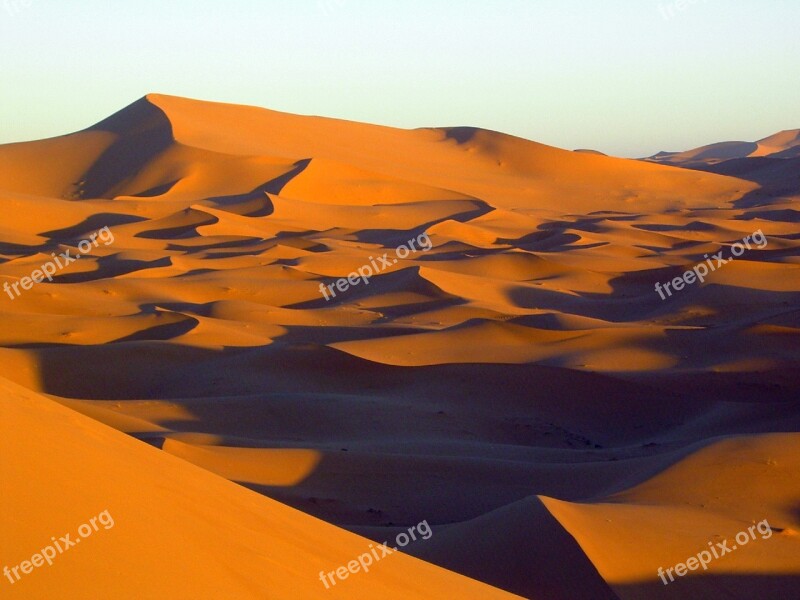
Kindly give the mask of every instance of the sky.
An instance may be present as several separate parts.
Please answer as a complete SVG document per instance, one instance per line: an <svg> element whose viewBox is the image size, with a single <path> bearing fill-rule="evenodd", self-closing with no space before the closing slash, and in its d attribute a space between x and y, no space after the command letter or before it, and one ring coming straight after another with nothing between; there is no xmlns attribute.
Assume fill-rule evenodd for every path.
<svg viewBox="0 0 800 600"><path fill-rule="evenodd" d="M235 0L205 0L0 0L0 143L55 136L86 128L150 92L261 106L291 113L319 115L407 128L468 125L496 130L564 148L590 148L620 156L648 156L660 150L681 150L723 140L755 140L784 129L800 128L800 1L796 0Z"/></svg>

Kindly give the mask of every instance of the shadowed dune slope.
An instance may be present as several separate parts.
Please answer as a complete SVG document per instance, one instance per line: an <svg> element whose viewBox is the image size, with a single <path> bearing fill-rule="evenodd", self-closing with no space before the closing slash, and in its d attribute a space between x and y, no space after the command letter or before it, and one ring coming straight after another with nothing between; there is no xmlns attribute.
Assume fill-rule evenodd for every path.
<svg viewBox="0 0 800 600"><path fill-rule="evenodd" d="M737 141L717 143L681 152L662 152L646 159L653 162L671 164L693 168L702 165L710 165L734 159L761 157L790 158L798 156L800 151L800 129L782 131L755 142L745 142Z"/></svg>
<svg viewBox="0 0 800 600"><path fill-rule="evenodd" d="M51 537L108 508L118 524L4 591L17 597L46 598L63 589L78 598L89 580L104 598L225 597L504 598L502 590L532 598L754 597L757 585L774 598L798 596L797 536L800 500L795 467L800 419L800 189L793 154L798 137L789 131L744 148L736 144L702 150L703 164L693 169L563 150L499 133L466 127L406 130L151 94L87 130L49 140L0 147L0 406L2 410L2 561L18 565ZM433 533L407 551L439 566L399 555L326 591L317 577L425 520ZM655 570L685 560L711 542L766 518L773 535L664 587ZM79 259L51 268L66 252Z"/></svg>
<svg viewBox="0 0 800 600"><path fill-rule="evenodd" d="M0 453L5 489L17 491L15 495L4 494L0 503L5 522L0 550L4 560L16 566L68 531L76 544L11 585L3 581L4 597L30 599L59 597L175 598L363 598L379 596L390 598L440 598L452 593L465 598L513 598L507 594L401 554L388 556L360 581L342 581L327 591L317 575L321 571L330 571L370 550L368 541L255 494L196 467L148 447L5 380L0 380L0 402L3 412ZM80 525L106 510L111 517L87 538L76 535Z"/></svg>

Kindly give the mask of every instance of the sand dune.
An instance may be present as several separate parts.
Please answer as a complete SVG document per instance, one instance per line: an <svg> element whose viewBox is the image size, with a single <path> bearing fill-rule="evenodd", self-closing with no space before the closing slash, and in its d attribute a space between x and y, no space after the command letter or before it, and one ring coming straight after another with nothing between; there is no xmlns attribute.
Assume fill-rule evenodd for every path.
<svg viewBox="0 0 800 600"><path fill-rule="evenodd" d="M762 157L785 158L792 158L800 156L800 129L792 129L779 132L755 142L748 142L734 141L717 143L681 152L661 152L647 159L653 162L671 164L693 168L703 165L710 165L735 159Z"/></svg>
<svg viewBox="0 0 800 600"><path fill-rule="evenodd" d="M107 427L4 380L0 382L3 398L2 448L4 485L19 494L5 495L0 503L5 518L1 552L15 566L70 530L79 542L43 565L21 578L14 583L4 582L5 598L52 598L57 589L59 597L215 598L226 597L249 598L329 597L364 598L379 595L394 598L429 598L454 593L467 598L510 598L515 597L399 553L386 558L359 581L343 581L326 590L317 573L333 569L369 551L369 541L336 528L139 443ZM73 532L94 515L107 510L110 517L91 536L80 537Z"/></svg>
<svg viewBox="0 0 800 600"><path fill-rule="evenodd" d="M800 426L800 311L797 132L788 131L752 144L732 143L637 161L563 150L491 131L469 128L406 130L151 94L85 131L49 140L0 146L0 199L7 209L0 235L0 357L0 401L3 407L4 532L1 561L17 565L51 537L108 508L118 524L58 563L5 586L6 593L26 598L81 597L87 581L103 598L264 597L529 598L794 597L800 588L796 431ZM318 577L425 519L434 533L376 569L326 590ZM664 587L656 571L684 561L708 544L767 519L773 535ZM662 299L657 289L720 254L727 260L745 238L743 254ZM82 257L28 287L24 279L67 250ZM107 227L101 243L78 247Z"/></svg>

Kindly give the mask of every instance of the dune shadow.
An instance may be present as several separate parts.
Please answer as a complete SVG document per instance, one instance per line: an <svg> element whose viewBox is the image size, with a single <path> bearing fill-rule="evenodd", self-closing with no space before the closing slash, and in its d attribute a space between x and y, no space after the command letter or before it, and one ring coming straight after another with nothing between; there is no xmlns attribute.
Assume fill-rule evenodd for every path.
<svg viewBox="0 0 800 600"><path fill-rule="evenodd" d="M97 270L88 272L68 273L59 274L53 277L53 284L70 284L88 282L117 277L139 271L170 266L172 262L169 257L149 261L125 259L119 259L117 255L104 256L97 259Z"/></svg>
<svg viewBox="0 0 800 600"><path fill-rule="evenodd" d="M167 240L186 239L200 236L196 228L203 226L211 225L219 222L218 217L211 215L207 216L194 221L188 224L165 228L140 231L133 236L144 239L161 240Z"/></svg>
<svg viewBox="0 0 800 600"><path fill-rule="evenodd" d="M571 250L597 248L608 245L608 242L600 242L578 245L582 238L579 234L566 231L570 229L592 233L599 233L604 230L596 224L605 219L603 217L579 219L574 221L549 221L538 226L539 231L534 231L517 238L498 238L497 243L508 245L531 252L565 252Z"/></svg>
<svg viewBox="0 0 800 600"><path fill-rule="evenodd" d="M222 208L246 203L261 199L267 200L261 207L243 216L258 217L265 217L274 213L274 205L267 194L280 195L286 185L299 175L305 171L311 162L311 159L304 159L296 162L291 170L258 186L249 192L242 194L210 197L205 199L204 202L211 202L216 206Z"/></svg>
<svg viewBox="0 0 800 600"><path fill-rule="evenodd" d="M177 322L158 325L114 340L108 344L114 344L138 341L167 341L179 337L188 333L197 327L200 323L196 318L186 317Z"/></svg>
<svg viewBox="0 0 800 600"><path fill-rule="evenodd" d="M142 98L130 106L91 127L88 131L101 131L113 133L118 137L114 142L83 175L77 185L73 196L80 199L87 198L111 198L124 184L128 183L150 162L157 156L169 148L174 139L171 123L166 115L146 98Z"/></svg>
<svg viewBox="0 0 800 600"><path fill-rule="evenodd" d="M180 180L175 180L164 184L158 185L143 191L131 195L132 197L151 198L161 196L171 191Z"/></svg>
<svg viewBox="0 0 800 600"><path fill-rule="evenodd" d="M55 242L65 244L72 242L78 242L85 238L88 234L97 232L105 227L111 228L118 226L147 221L147 218L133 215L114 213L101 213L90 216L80 223L65 228L43 232L38 235L46 237Z"/></svg>
<svg viewBox="0 0 800 600"><path fill-rule="evenodd" d="M788 223L800 223L800 210L788 209L779 209L767 210L751 211L734 217L734 220L749 221L760 219L768 221Z"/></svg>
<svg viewBox="0 0 800 600"><path fill-rule="evenodd" d="M417 557L507 591L530 598L546 598L552 600L571 600L579 598L598 600L619 600L572 536L549 511L539 498L532 497L486 514L470 522L456 524L441 530L426 542L411 547L408 552Z"/></svg>
<svg viewBox="0 0 800 600"><path fill-rule="evenodd" d="M39 245L30 246L21 244L17 244L9 242L0 241L0 254L18 257L30 256L43 251L43 246Z"/></svg>
<svg viewBox="0 0 800 600"><path fill-rule="evenodd" d="M700 169L723 175L732 176L759 184L763 191L767 191L775 195L780 195L788 193L797 193L800 189L800 158L796 157L788 158L762 157L749 157L729 160L718 164L704 167Z"/></svg>
<svg viewBox="0 0 800 600"><path fill-rule="evenodd" d="M693 221L688 223L679 225L657 224L637 224L633 227L646 231L655 232L671 232L680 231L699 232L712 231L716 229L714 225L700 221Z"/></svg>
<svg viewBox="0 0 800 600"><path fill-rule="evenodd" d="M682 600L717 600L721 598L742 599L784 600L792 598L800 598L800 576L792 575L728 574L720 574L704 572L697 574L691 572L686 576L679 578L665 586L660 578L655 573L652 581L633 584L615 584L614 588L625 598L669 599Z"/></svg>
<svg viewBox="0 0 800 600"><path fill-rule="evenodd" d="M276 240L266 240L262 238L248 237L244 237L237 240L229 240L217 242L211 242L195 245L184 245L174 242L167 243L166 250L183 252L190 255L205 252L212 250L241 249L253 247L251 254L258 254L272 247L277 243Z"/></svg>
<svg viewBox="0 0 800 600"><path fill-rule="evenodd" d="M482 201L478 201L482 204L479 207L432 220L408 229L363 229L355 232L354 236L357 241L373 244L381 244L384 248L397 247L407 243L411 237L416 238L435 225L449 221L454 221L460 223L465 223L496 210Z"/></svg>
<svg viewBox="0 0 800 600"><path fill-rule="evenodd" d="M462 126L458 127L452 127L444 129L446 140L455 140L457 144L462 145L472 141L480 130L477 127Z"/></svg>

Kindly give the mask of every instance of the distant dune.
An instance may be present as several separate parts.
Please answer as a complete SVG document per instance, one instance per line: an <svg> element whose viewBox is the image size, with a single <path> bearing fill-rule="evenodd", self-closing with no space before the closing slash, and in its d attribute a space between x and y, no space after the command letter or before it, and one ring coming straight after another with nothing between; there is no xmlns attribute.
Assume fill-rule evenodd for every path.
<svg viewBox="0 0 800 600"><path fill-rule="evenodd" d="M14 583L0 578L0 588L8 598L534 598L790 598L800 596L800 480L797 476L800 422L800 178L800 129L754 142L730 142L638 161L564 150L496 132L466 127L406 130L151 94L88 129L58 138L0 146L0 309L0 401L3 407L0 460L4 476L0 567L19 565L51 539L107 508L116 526ZM319 578L426 520L433 534L328 590ZM771 534L664 586L657 570L680 564L704 549L766 519ZM79 258L32 283L32 274L68 250ZM710 265L702 280L684 278L699 265Z"/></svg>
<svg viewBox="0 0 800 600"><path fill-rule="evenodd" d="M682 152L661 152L645 160L655 162L689 167L695 167L712 165L729 160L760 157L785 158L793 158L800 157L800 129L786 130L754 142L744 142L734 141L717 143Z"/></svg>

